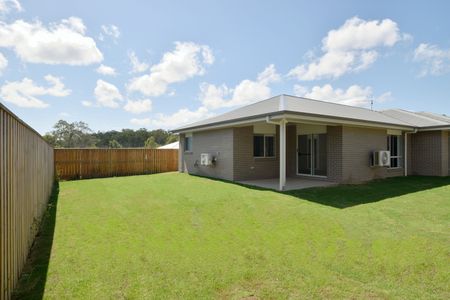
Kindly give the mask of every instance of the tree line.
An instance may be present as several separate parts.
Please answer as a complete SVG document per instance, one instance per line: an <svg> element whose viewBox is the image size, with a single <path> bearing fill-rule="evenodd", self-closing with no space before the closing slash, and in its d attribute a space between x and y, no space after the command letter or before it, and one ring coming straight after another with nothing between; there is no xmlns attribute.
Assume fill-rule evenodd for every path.
<svg viewBox="0 0 450 300"><path fill-rule="evenodd" d="M85 122L74 122L70 123L64 120L60 120L53 126L53 130L43 136L46 141L57 148L128 148L141 147L154 148L174 142L178 140L178 136L162 129L150 130L143 128L137 130L127 129L123 129L119 131L114 130L102 132L93 132Z"/></svg>

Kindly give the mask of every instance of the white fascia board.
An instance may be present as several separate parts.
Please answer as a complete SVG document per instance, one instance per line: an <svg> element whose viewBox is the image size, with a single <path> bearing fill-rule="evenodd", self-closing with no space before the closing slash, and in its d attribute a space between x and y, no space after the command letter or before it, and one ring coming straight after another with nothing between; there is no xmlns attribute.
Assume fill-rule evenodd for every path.
<svg viewBox="0 0 450 300"><path fill-rule="evenodd" d="M303 121L315 122L318 123L332 125L334 126L339 125L348 125L362 127L367 127L389 129L396 129L408 131L413 129L413 127L402 126L400 125L388 124L372 122L368 122L352 120L340 119L330 117L312 116L305 115L287 114L282 115L277 115L270 118L273 120L286 118L289 122L293 122L293 123L297 122L301 123Z"/></svg>
<svg viewBox="0 0 450 300"><path fill-rule="evenodd" d="M229 122L221 124L207 126L203 126L196 128L188 128L185 130L181 130L179 131L177 130L174 132L179 133L194 132L211 130L220 129L239 126L248 124L249 125L250 125L256 122L263 122L267 119L264 117L260 118L250 119L239 121L233 122Z"/></svg>

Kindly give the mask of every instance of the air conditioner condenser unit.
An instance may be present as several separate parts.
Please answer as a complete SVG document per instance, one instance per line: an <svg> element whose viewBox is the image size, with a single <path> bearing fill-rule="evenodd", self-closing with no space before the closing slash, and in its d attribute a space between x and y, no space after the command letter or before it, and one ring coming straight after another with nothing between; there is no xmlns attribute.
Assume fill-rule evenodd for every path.
<svg viewBox="0 0 450 300"><path fill-rule="evenodd" d="M209 153L201 153L200 162L201 165L204 166L211 166L213 163L213 156Z"/></svg>
<svg viewBox="0 0 450 300"><path fill-rule="evenodd" d="M391 159L390 155L390 151L382 150L378 151L374 151L372 154L372 166L389 167L390 167L390 163Z"/></svg>

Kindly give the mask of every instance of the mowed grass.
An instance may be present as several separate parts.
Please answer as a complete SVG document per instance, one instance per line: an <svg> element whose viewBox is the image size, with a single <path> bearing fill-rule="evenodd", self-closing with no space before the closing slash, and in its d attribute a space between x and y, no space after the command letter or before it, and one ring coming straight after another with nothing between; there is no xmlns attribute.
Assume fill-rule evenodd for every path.
<svg viewBox="0 0 450 300"><path fill-rule="evenodd" d="M230 183L175 173L153 175L61 182L58 201L54 203L48 217L56 211L54 232L51 220L43 230L41 251L35 251L15 294L15 298L86 299L206 299L217 298L222 299L351 298L450 299L450 178L409 177L383 180L364 185L317 188L287 193L255 189ZM50 257L46 267L45 260L47 251ZM38 239L35 250L40 248Z"/></svg>

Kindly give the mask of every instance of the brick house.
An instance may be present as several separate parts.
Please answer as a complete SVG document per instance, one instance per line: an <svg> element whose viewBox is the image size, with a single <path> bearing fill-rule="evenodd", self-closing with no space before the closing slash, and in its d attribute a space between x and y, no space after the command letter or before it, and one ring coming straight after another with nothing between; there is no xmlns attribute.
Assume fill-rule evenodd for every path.
<svg viewBox="0 0 450 300"><path fill-rule="evenodd" d="M337 183L359 183L378 178L413 175L449 176L449 145L450 117L431 113L417 113L401 110L372 111L368 109L285 95L280 95L232 111L209 119L178 128L174 132L180 133L179 171L194 174L235 181L255 180L276 178L280 190L284 189L289 178L315 179ZM378 164L377 158L380 154L387 155L383 165Z"/></svg>

